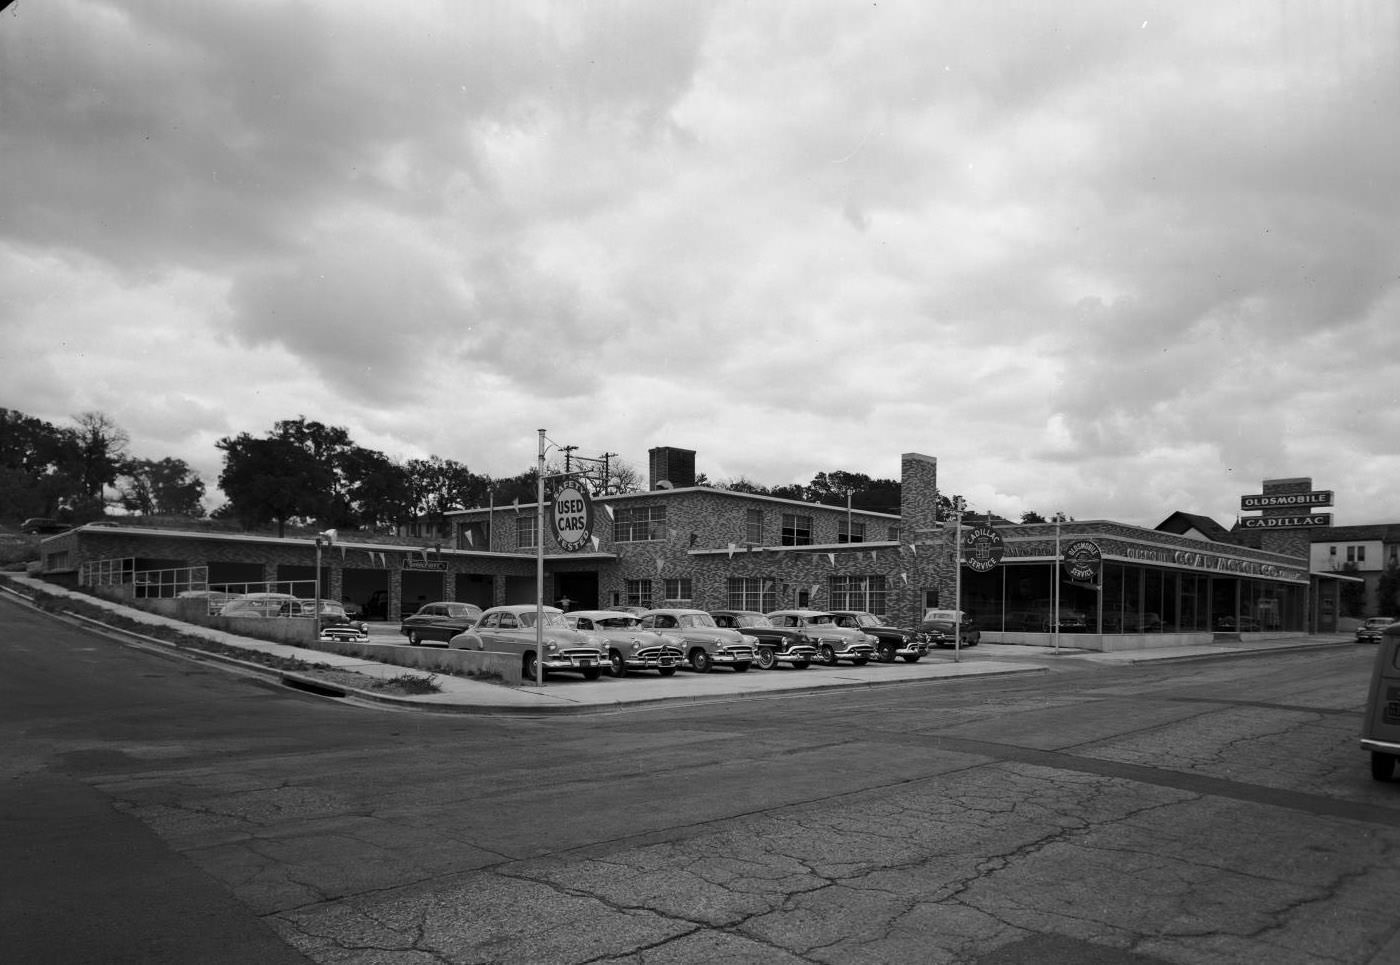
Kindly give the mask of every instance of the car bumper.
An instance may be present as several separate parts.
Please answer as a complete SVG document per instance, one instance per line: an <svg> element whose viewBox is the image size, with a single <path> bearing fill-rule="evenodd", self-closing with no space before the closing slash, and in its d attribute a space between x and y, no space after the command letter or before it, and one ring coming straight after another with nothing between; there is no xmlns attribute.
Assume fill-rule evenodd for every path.
<svg viewBox="0 0 1400 965"><path fill-rule="evenodd" d="M680 666L682 659L681 654L668 652L625 656L622 661L628 669L654 669L675 668Z"/></svg>
<svg viewBox="0 0 1400 965"><path fill-rule="evenodd" d="M746 651L717 651L711 654L711 661L717 665L732 665L742 663L752 663L755 658L755 651L750 650Z"/></svg>
<svg viewBox="0 0 1400 965"><path fill-rule="evenodd" d="M578 654L552 655L544 656L543 665L547 670L583 670L599 668L607 665L607 657L601 654L587 655Z"/></svg>
<svg viewBox="0 0 1400 965"><path fill-rule="evenodd" d="M1400 756L1400 743L1376 740L1367 738L1361 738L1360 743L1363 750L1385 753Z"/></svg>

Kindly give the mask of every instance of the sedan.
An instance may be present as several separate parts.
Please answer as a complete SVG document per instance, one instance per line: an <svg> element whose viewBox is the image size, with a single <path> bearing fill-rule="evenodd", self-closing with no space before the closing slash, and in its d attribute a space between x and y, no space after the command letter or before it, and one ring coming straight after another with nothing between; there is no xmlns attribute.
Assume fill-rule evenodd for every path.
<svg viewBox="0 0 1400 965"><path fill-rule="evenodd" d="M1379 643L1382 637L1382 632L1395 621L1393 617L1372 617L1367 619L1355 630L1355 638L1357 643Z"/></svg>
<svg viewBox="0 0 1400 965"><path fill-rule="evenodd" d="M401 634L407 637L410 645L419 645L429 641L445 645L455 636L473 627L483 614L482 609L474 604L451 601L442 601L423 605L417 612L403 619L400 629Z"/></svg>

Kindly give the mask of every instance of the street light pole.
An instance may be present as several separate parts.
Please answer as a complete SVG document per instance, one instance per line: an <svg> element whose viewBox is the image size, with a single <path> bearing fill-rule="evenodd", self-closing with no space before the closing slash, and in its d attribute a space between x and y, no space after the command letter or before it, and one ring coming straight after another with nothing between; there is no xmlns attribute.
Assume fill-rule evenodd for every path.
<svg viewBox="0 0 1400 965"><path fill-rule="evenodd" d="M955 663L960 662L961 626L961 571L963 563L963 549L961 535L963 511L965 504L961 496L954 498L953 505L955 520L955 589L954 612L955 647Z"/></svg>
<svg viewBox="0 0 1400 965"><path fill-rule="evenodd" d="M321 619L320 614L320 603L322 590L321 583L322 553L322 535L318 535L314 538L315 548L315 560L313 612L314 616L313 631L313 640L319 640Z"/></svg>
<svg viewBox="0 0 1400 965"><path fill-rule="evenodd" d="M537 685L542 687L544 683L543 664L543 604L544 582L544 487L546 444L545 429L541 428L538 432L538 464L537 468L536 561L537 594L535 627L536 631L536 660L535 664Z"/></svg>

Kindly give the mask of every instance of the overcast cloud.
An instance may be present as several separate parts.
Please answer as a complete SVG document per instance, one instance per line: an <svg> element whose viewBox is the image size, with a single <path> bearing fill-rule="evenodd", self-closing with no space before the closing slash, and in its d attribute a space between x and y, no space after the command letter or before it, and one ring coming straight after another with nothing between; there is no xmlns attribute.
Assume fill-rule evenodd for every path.
<svg viewBox="0 0 1400 965"><path fill-rule="evenodd" d="M100 409L130 433L133 455L184 458L214 487L221 465L216 439L300 416L346 427L356 442L404 459L435 454L502 477L533 466L539 428L585 455L612 451L644 471L651 446L690 447L708 477L788 484L834 468L897 479L903 451L937 455L943 489L1013 519L1026 509L1152 525L1179 509L1228 523L1265 478L1305 476L1336 493L1336 523L1400 521L1400 5L1391 0L958 2L471 2L19 0L0 12L0 404L62 425L78 412Z"/></svg>

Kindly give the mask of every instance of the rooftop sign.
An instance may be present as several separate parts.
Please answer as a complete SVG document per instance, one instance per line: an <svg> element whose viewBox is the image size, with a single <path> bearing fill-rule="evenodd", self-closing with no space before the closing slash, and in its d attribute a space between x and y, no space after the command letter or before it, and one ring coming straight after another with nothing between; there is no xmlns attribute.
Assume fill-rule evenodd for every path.
<svg viewBox="0 0 1400 965"><path fill-rule="evenodd" d="M1305 493L1261 494L1241 496L1241 509L1246 511L1285 508L1305 508L1315 506L1333 506L1333 491L1314 491Z"/></svg>
<svg viewBox="0 0 1400 965"><path fill-rule="evenodd" d="M1332 525L1332 517L1330 513L1315 513L1304 515L1270 516L1258 517L1244 517L1240 519L1239 524L1242 529L1270 529L1293 528L1328 527Z"/></svg>

